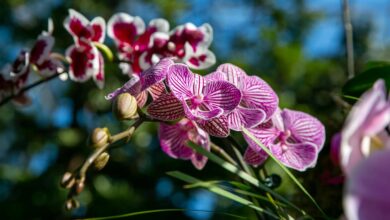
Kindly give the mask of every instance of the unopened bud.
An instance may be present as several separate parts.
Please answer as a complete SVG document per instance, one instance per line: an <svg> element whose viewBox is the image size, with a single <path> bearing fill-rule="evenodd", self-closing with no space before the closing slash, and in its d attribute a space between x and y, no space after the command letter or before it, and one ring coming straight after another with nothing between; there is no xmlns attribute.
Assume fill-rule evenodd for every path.
<svg viewBox="0 0 390 220"><path fill-rule="evenodd" d="M80 181L82 182L77 182L75 186L75 191L78 195L79 194L83 191L84 187L85 186L84 181Z"/></svg>
<svg viewBox="0 0 390 220"><path fill-rule="evenodd" d="M97 148L101 147L108 143L109 138L110 134L108 129L106 128L95 128L93 132L91 137L92 145Z"/></svg>
<svg viewBox="0 0 390 220"><path fill-rule="evenodd" d="M66 172L63 176L61 180L60 185L64 188L68 189L72 187L74 185L75 181L75 179L71 172Z"/></svg>
<svg viewBox="0 0 390 220"><path fill-rule="evenodd" d="M106 165L108 161L110 156L109 155L107 152L104 152L100 154L97 158L94 163L95 168L98 170L99 170L103 169Z"/></svg>
<svg viewBox="0 0 390 220"><path fill-rule="evenodd" d="M138 105L137 107L137 102L134 96L133 96L128 93L121 93L116 99L114 103L114 112L116 115L118 119L123 120L127 119L131 119L136 116Z"/></svg>
<svg viewBox="0 0 390 220"><path fill-rule="evenodd" d="M71 198L67 200L65 206L66 210L70 211L71 210L79 207L79 202L76 200L72 198Z"/></svg>

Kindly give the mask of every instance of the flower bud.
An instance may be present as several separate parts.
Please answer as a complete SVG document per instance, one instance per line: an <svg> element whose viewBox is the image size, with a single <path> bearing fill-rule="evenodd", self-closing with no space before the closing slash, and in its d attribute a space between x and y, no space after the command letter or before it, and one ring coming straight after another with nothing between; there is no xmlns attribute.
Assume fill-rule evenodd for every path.
<svg viewBox="0 0 390 220"><path fill-rule="evenodd" d="M106 165L108 161L110 156L109 155L107 152L104 152L100 154L96 159L94 163L95 168L98 170L99 170L103 169Z"/></svg>
<svg viewBox="0 0 390 220"><path fill-rule="evenodd" d="M77 182L75 186L75 191L78 195L79 194L83 191L84 187L85 186L84 181L79 181L81 182Z"/></svg>
<svg viewBox="0 0 390 220"><path fill-rule="evenodd" d="M79 207L79 202L76 200L72 198L71 198L67 200L65 206L66 210L70 211L71 210Z"/></svg>
<svg viewBox="0 0 390 220"><path fill-rule="evenodd" d="M72 187L74 185L75 181L75 179L71 172L66 172L63 176L60 183L61 187L68 189Z"/></svg>
<svg viewBox="0 0 390 220"><path fill-rule="evenodd" d="M107 128L95 128L92 134L91 139L92 145L97 148L101 147L108 143L109 137L110 136L109 131Z"/></svg>
<svg viewBox="0 0 390 220"><path fill-rule="evenodd" d="M133 118L137 114L137 110L138 106L137 107L137 102L134 96L133 96L128 93L121 93L116 99L113 106L115 115L116 115L118 119L122 120L129 119Z"/></svg>

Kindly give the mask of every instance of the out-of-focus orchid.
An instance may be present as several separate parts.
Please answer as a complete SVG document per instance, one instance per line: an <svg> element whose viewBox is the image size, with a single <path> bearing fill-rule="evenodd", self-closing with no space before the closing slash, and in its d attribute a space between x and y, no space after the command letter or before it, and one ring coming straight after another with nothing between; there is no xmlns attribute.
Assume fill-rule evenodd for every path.
<svg viewBox="0 0 390 220"><path fill-rule="evenodd" d="M344 195L344 208L345 214L348 220L384 219L388 219L390 215L390 192L389 187L390 177L390 173L388 169L390 166L390 149L386 149L382 151L375 152L366 159L357 164L349 174L347 179L347 183Z"/></svg>
<svg viewBox="0 0 390 220"><path fill-rule="evenodd" d="M187 145L187 141L192 141L205 149L209 151L210 149L210 144L209 135L203 130L196 126L196 124L189 120L185 118L180 121L174 125L169 125L164 123L160 123L159 134L160 145L161 145L163 151L171 157L176 158L187 160L191 160L192 164L198 169L202 169L205 165L207 161L207 157L195 152L192 148Z"/></svg>
<svg viewBox="0 0 390 220"><path fill-rule="evenodd" d="M183 62L193 68L200 69L207 68L215 63L215 56L208 48L212 40L212 30L211 26L207 24L197 27L190 23L177 27L169 33L169 23L164 19L154 19L150 21L147 27L142 19L138 16L134 17L125 13L118 13L111 17L108 23L108 34L116 43L119 51L118 56L125 63L121 63L122 70L126 74L139 74L153 65L157 63L161 59L167 57L175 57L179 62Z"/></svg>
<svg viewBox="0 0 390 220"><path fill-rule="evenodd" d="M174 64L169 67L167 79L169 88L174 96L182 103L186 117L191 120L196 121L201 128L207 131L210 135L223 137L229 134L227 119L225 116L236 108L241 100L241 92L232 84L226 81L212 81L197 74L192 73L186 65L182 64Z"/></svg>
<svg viewBox="0 0 390 220"><path fill-rule="evenodd" d="M372 152L380 148L390 148L390 138L385 129L390 123L390 102L386 98L386 90L384 81L380 79L375 83L373 87L362 95L357 103L353 107L348 116L341 132L341 145L340 149L341 153L341 165L344 172L348 175L358 163Z"/></svg>
<svg viewBox="0 0 390 220"><path fill-rule="evenodd" d="M270 120L254 128L248 130L265 146L270 149L271 153L282 163L287 166L296 170L303 171L310 167L314 167L316 163L318 153L321 150L325 140L325 129L321 122L315 118L305 113L287 109L282 110L277 110ZM267 157L266 153L251 139L248 136L244 135L250 149L248 149L245 155L247 162L253 165L260 165Z"/></svg>
<svg viewBox="0 0 390 220"><path fill-rule="evenodd" d="M69 9L69 16L64 20L64 25L67 30L74 38L75 44L69 47L66 52L66 56L70 61L70 65L69 74L71 79L78 82L84 82L92 77L99 88L103 88L104 84L104 60L102 55L95 46L94 43L103 43L105 38L105 22L103 18L99 17L94 18L91 22L75 10Z"/></svg>
<svg viewBox="0 0 390 220"><path fill-rule="evenodd" d="M257 76L248 76L243 70L236 66L231 64L223 64L218 67L216 72L215 72L205 77L210 80L225 80L235 85L242 93L242 98L239 106L227 115L229 124L229 128L240 132L242 127L252 128L269 119L273 114L277 108L278 104L278 97L269 85Z"/></svg>

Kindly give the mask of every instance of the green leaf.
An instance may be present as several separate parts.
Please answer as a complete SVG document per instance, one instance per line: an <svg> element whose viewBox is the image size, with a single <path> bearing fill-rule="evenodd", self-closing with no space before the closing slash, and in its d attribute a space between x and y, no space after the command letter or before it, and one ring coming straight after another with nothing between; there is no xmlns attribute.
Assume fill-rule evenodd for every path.
<svg viewBox="0 0 390 220"><path fill-rule="evenodd" d="M149 210L136 212L128 213L120 215L110 216L104 217L88 218L82 219L85 220L104 220L113 219L126 218L141 215L157 213L168 212L181 212L185 211L196 212L206 212L213 213L226 216L233 217L239 219L248 219L245 217L241 216L224 212L218 212L203 210L199 210L181 209L158 209L154 210Z"/></svg>
<svg viewBox="0 0 390 220"><path fill-rule="evenodd" d="M279 200L283 201L286 204L300 212L304 215L307 215L303 210L299 208L288 200L263 184L257 179L253 177L247 173L243 171L238 167L222 159L216 155L211 152L208 151L203 148L192 142L189 142L188 145L189 146L199 153L205 156L210 160L222 167L228 171L238 176L249 183L269 193Z"/></svg>
<svg viewBox="0 0 390 220"><path fill-rule="evenodd" d="M166 173L171 176L181 180L188 183L194 184L198 184L203 187L208 189L210 191L224 197L249 207L255 210L266 214L276 219L279 219L279 217L272 213L262 208L255 205L250 201L230 192L223 189L214 184L207 183L179 171L172 171Z"/></svg>
<svg viewBox="0 0 390 220"><path fill-rule="evenodd" d="M274 156L267 147L266 147L251 134L247 129L243 128L242 129L243 133L245 134L267 153L287 174L293 181L304 193L313 203L318 209L325 218L329 218L327 216L315 200L310 194L298 180L290 171L288 168L287 168L276 158Z"/></svg>
<svg viewBox="0 0 390 220"><path fill-rule="evenodd" d="M386 61L368 61L364 66L363 71L366 71L373 68L377 67L390 66L390 62Z"/></svg>
<svg viewBox="0 0 390 220"><path fill-rule="evenodd" d="M376 81L381 78L385 80L388 89L389 87L390 89L390 64L384 65L385 64L381 65L378 64L373 67L368 69L357 75L353 78L348 81L347 82L343 87L342 90L344 96L360 97L361 94L368 89L371 88L375 81Z"/></svg>

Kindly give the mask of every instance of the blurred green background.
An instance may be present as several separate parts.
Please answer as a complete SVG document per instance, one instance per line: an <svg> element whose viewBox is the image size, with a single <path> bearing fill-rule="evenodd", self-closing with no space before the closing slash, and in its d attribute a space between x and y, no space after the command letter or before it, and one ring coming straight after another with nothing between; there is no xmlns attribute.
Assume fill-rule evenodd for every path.
<svg viewBox="0 0 390 220"><path fill-rule="evenodd" d="M329 184L324 177L341 175L339 169L332 165L329 158L329 142L331 135L340 129L345 113L333 98L339 95L346 78L346 65L341 7L339 0L245 0L228 1L214 0L165 1L161 0L94 1L90 0L75 1L53 0L1 0L0 5L0 63L4 65L13 60L21 49L30 47L41 31L46 29L47 20L50 16L54 19L56 43L54 51L61 53L72 43L72 38L63 28L62 23L67 14L68 8L74 8L89 18L101 16L107 20L116 12L124 12L142 17L146 23L153 18L162 17L170 21L171 27L188 22L197 24L210 23L214 29L214 40L211 47L217 58L218 63L230 62L240 66L249 74L257 74L269 83L279 95L281 107L301 110L316 116L325 124L327 131L327 142L319 157L317 167L304 173L294 172L330 216L337 217L342 213L341 207L342 185ZM160 150L157 138L155 124L143 124L131 141L112 150L109 164L100 172L90 172L86 189L80 196L81 207L69 213L63 209L67 191L60 188L58 182L64 171L76 169L91 150L87 144L88 136L95 127L108 127L114 134L126 128L126 123L118 122L111 113L111 103L105 100L104 96L125 82L127 77L122 75L116 64L107 64L105 68L106 74L106 87L99 91L92 81L83 84L55 79L28 92L33 104L22 108L9 104L0 107L0 219L61 219L65 218L107 216L151 209L174 208L228 212L246 216L253 216L253 212L247 208L203 190L187 190L182 188L183 183L168 177L165 173L172 170L180 170L204 180L221 179L235 179L235 177L210 162L203 171L197 171L190 162L171 159ZM355 58L357 72L362 69L365 61L372 59L385 60L389 58L390 28L389 19L390 2L383 0L351 0L351 7L354 30ZM144 216L135 219L229 219L215 212L184 212L157 214ZM318 214L311 203L283 176L284 184L279 190L295 203L312 213ZM273 172L280 172L270 162L268 165ZM113 42L107 39L106 43L114 50ZM212 72L217 64L202 73ZM30 77L32 82L40 78Z"/></svg>

